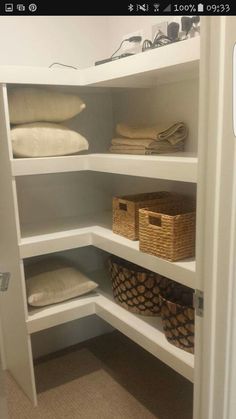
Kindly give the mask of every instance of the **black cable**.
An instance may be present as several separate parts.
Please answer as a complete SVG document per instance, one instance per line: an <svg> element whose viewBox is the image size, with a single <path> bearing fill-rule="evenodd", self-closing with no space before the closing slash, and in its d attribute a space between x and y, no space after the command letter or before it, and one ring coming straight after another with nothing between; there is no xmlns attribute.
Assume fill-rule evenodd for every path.
<svg viewBox="0 0 236 419"><path fill-rule="evenodd" d="M48 67L50 68L54 66L54 65L58 65L66 67L75 69L76 70L79 68L70 65L62 64L64 63L55 62L53 63Z"/></svg>
<svg viewBox="0 0 236 419"><path fill-rule="evenodd" d="M121 48L124 42L134 42L138 43L141 42L142 38L141 36L132 36L132 37L125 39L122 41L118 49L112 54L110 58L112 58Z"/></svg>
<svg viewBox="0 0 236 419"><path fill-rule="evenodd" d="M124 39L121 43L118 49L112 54L110 58L112 58L121 48L124 42L130 40L128 39Z"/></svg>

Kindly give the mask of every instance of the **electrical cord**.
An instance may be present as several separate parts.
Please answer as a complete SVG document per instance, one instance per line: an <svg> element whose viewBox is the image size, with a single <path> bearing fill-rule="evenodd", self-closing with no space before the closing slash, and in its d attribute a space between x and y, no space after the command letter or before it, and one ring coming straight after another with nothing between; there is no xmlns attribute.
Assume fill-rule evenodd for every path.
<svg viewBox="0 0 236 419"><path fill-rule="evenodd" d="M153 41L152 41L148 39L144 40L143 44L142 45L142 50L143 52L147 50L152 49L166 45L172 42L172 40L167 36L162 33L163 32L159 30L155 36Z"/></svg>
<svg viewBox="0 0 236 419"><path fill-rule="evenodd" d="M124 42L134 42L138 43L141 42L142 38L141 36L135 36L122 40L122 43L121 41L120 45L116 51L112 54L110 58L112 58L121 48Z"/></svg>
<svg viewBox="0 0 236 419"><path fill-rule="evenodd" d="M50 66L49 64L49 68L51 68L55 65L59 65L64 67L71 68L77 70L78 70L78 68L73 66L57 62L52 63Z"/></svg>

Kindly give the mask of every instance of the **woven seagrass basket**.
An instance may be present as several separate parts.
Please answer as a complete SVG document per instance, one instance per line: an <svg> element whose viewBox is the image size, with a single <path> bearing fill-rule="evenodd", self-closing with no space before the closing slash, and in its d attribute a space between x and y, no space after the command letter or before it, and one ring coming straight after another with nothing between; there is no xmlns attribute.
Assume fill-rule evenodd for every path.
<svg viewBox="0 0 236 419"><path fill-rule="evenodd" d="M195 252L195 240L196 220L195 201L189 197L179 196L179 199L173 200L162 204L157 207L145 208L139 210L139 247L142 252L148 253L170 261L175 261L194 256Z"/></svg>
<svg viewBox="0 0 236 419"><path fill-rule="evenodd" d="M156 316L160 315L160 298L159 300L160 291L165 289L169 285L169 280L153 272L114 256L111 256L108 261L109 268L111 276L113 293L115 301L120 305L131 312L148 316Z"/></svg>
<svg viewBox="0 0 236 419"><path fill-rule="evenodd" d="M131 240L139 240L139 217L138 210L145 207L147 208L151 206L157 206L162 203L168 202L177 195L169 192L162 191L160 192L144 193L142 194L130 195L119 197L113 197L113 232L128 238Z"/></svg>
<svg viewBox="0 0 236 419"><path fill-rule="evenodd" d="M176 283L171 280L166 290L162 290L160 295L161 313L162 320L165 336L170 343L188 352L193 353L194 351L194 324L195 314L193 306L193 290L189 288Z"/></svg>

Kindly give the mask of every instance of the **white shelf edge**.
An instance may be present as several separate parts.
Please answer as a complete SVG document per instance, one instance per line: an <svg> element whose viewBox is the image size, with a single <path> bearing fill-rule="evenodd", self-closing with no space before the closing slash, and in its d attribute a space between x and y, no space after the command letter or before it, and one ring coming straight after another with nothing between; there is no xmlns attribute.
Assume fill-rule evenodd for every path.
<svg viewBox="0 0 236 419"><path fill-rule="evenodd" d="M93 245L98 248L107 252L115 255L131 262L167 277L191 288L195 288L196 274L196 264L194 259L189 259L177 262L170 262L164 259L139 251L139 241L131 241L123 237L113 233L107 229L102 227L97 227L96 232L93 236Z"/></svg>
<svg viewBox="0 0 236 419"><path fill-rule="evenodd" d="M162 48L151 50L118 60L101 65L87 68L83 70L82 78L85 85L91 85L109 87L145 87L152 86L161 82L170 82L173 77L175 79L177 72L184 74L185 69L187 73L196 74L200 60L200 37L196 37L185 41L173 43ZM146 82L149 77L149 83ZM167 77L165 74L170 73Z"/></svg>
<svg viewBox="0 0 236 419"><path fill-rule="evenodd" d="M19 84L37 84L71 86L82 86L127 87L148 87L161 82L169 82L176 79L176 75L180 77L186 77L193 74L197 75L200 58L200 37L196 37L188 40L171 44L164 47L149 51L101 65L77 70L59 69L42 67L12 66L0 66L0 83Z"/></svg>
<svg viewBox="0 0 236 419"><path fill-rule="evenodd" d="M92 245L109 253L113 254L137 264L150 270L158 273L192 288L195 288L196 274L196 265L194 259L189 259L177 262L171 262L139 251L139 242L130 240L124 237L113 233L110 227L111 215L109 211L87 219L85 227L83 220L72 219L72 225L77 225L79 227L62 231L51 231L45 234L29 235L21 239L19 243L19 252L22 259L55 252ZM66 228L66 224L63 220L58 223Z"/></svg>
<svg viewBox="0 0 236 419"><path fill-rule="evenodd" d="M163 332L148 324L143 320L134 315L103 296L100 296L96 303L96 314L111 325L118 330L166 364L192 382L194 381L194 355L180 349L170 344L166 339Z"/></svg>
<svg viewBox="0 0 236 419"><path fill-rule="evenodd" d="M11 159L12 175L15 176L36 175L41 174L58 173L78 171L92 171L119 174L149 178L153 178L197 183L197 172L198 158L189 153L178 153L173 155L143 156L104 154L97 154L73 156L69 156L45 158Z"/></svg>
<svg viewBox="0 0 236 419"><path fill-rule="evenodd" d="M43 307L29 311L28 318L26 322L27 326L28 333L31 334L52 327L71 321L95 314L95 307L94 303L96 296L86 296L86 298L84 297L66 301L65 302L42 308Z"/></svg>
<svg viewBox="0 0 236 419"><path fill-rule="evenodd" d="M36 175L41 174L58 173L79 171L88 170L88 160L87 155L78 155L74 156L72 155L70 156L44 157L42 158L15 158L11 159L11 163L12 175L15 176Z"/></svg>
<svg viewBox="0 0 236 419"><path fill-rule="evenodd" d="M162 330L160 317L155 319L155 326L149 324L149 320L146 316L143 320L138 316L129 312L110 299L102 295L92 295L84 296L68 301L29 312L28 318L26 322L28 333L31 334L63 323L95 314L104 320L165 363L189 380L193 382L194 377L194 355L188 353L170 344L166 339Z"/></svg>

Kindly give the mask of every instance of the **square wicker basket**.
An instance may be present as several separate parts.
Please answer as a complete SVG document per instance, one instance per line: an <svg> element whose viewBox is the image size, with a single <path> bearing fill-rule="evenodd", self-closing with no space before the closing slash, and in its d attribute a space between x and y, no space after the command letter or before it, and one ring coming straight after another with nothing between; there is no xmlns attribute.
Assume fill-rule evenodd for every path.
<svg viewBox="0 0 236 419"><path fill-rule="evenodd" d="M113 232L120 235L128 238L131 240L139 240L139 214L138 212L140 208L148 208L152 206L156 206L157 207L161 204L167 203L176 197L176 194L168 192L163 191L159 192L145 193L142 194L130 195L119 197L113 197Z"/></svg>
<svg viewBox="0 0 236 419"><path fill-rule="evenodd" d="M179 199L162 205L157 207L139 209L139 236L140 242L139 246L141 251L147 253L166 259L170 261L175 261L194 256L195 252L195 241L196 219L195 200L188 197L179 196Z"/></svg>

